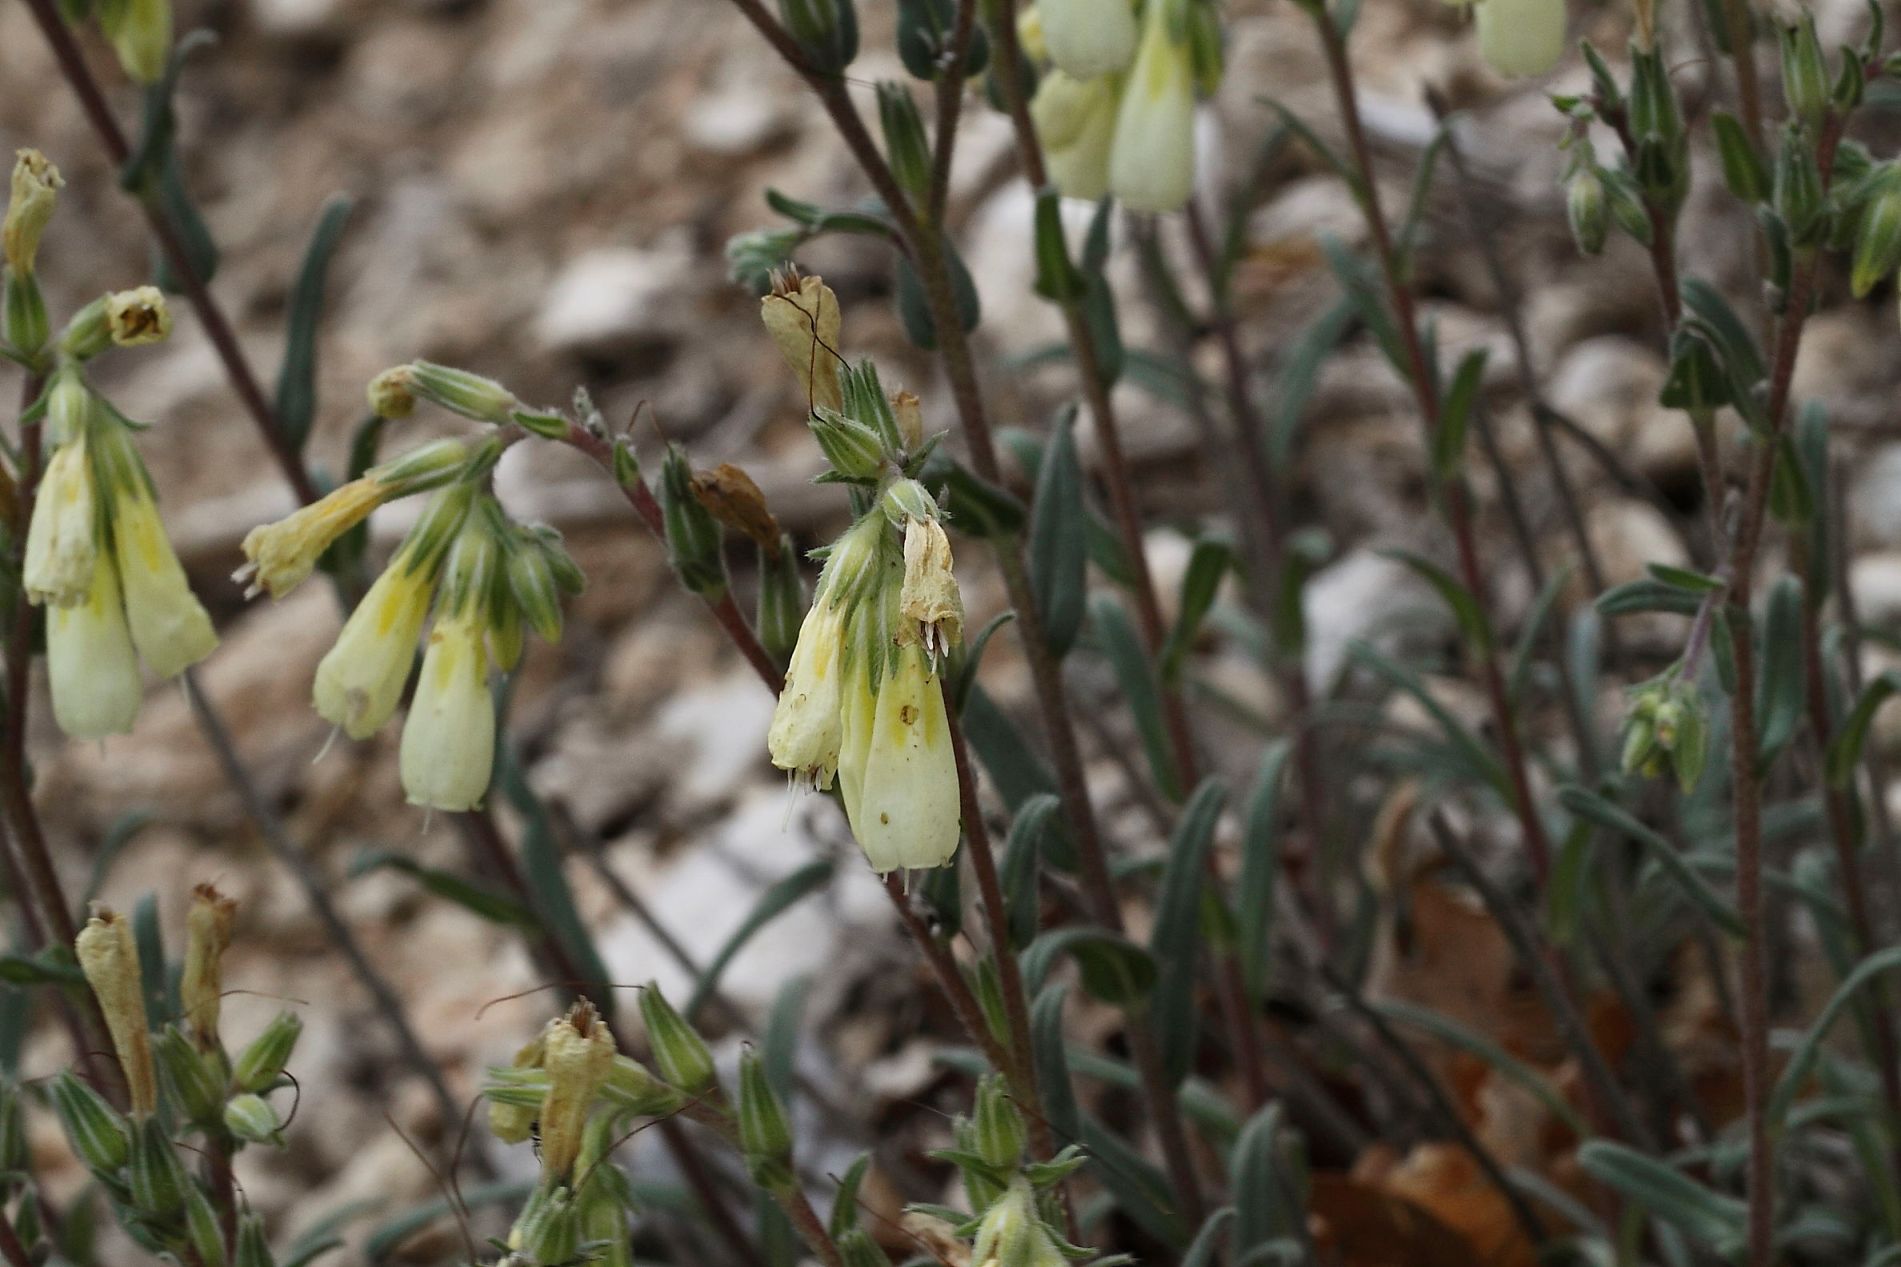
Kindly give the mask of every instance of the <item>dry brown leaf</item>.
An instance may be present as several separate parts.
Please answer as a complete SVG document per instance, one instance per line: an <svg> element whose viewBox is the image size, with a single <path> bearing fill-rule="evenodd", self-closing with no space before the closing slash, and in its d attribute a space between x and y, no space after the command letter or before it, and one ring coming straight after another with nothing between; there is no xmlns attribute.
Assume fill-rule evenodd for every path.
<svg viewBox="0 0 1901 1267"><path fill-rule="evenodd" d="M767 506L765 498L755 481L742 469L730 463L724 463L707 470L694 471L692 485L696 499L725 526L748 537L772 558L777 558L780 542L780 527Z"/></svg>
<svg viewBox="0 0 1901 1267"><path fill-rule="evenodd" d="M1309 1226L1323 1260L1338 1262L1343 1267L1472 1267L1478 1260L1471 1245L1456 1231L1415 1202L1346 1175L1321 1173L1312 1176L1309 1203Z"/></svg>
<svg viewBox="0 0 1901 1267"><path fill-rule="evenodd" d="M1409 1199L1466 1240L1477 1262L1494 1267L1535 1267L1538 1255L1514 1216L1510 1206L1464 1148L1446 1143L1430 1143L1417 1146L1408 1157L1385 1176L1380 1186L1388 1195Z"/></svg>

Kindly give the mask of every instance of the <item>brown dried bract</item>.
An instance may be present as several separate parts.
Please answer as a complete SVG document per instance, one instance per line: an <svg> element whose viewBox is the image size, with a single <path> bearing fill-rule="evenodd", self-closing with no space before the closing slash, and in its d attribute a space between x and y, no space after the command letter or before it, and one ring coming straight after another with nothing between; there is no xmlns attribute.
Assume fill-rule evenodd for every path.
<svg viewBox="0 0 1901 1267"><path fill-rule="evenodd" d="M772 559L778 558L781 533L778 523L767 507L765 497L753 479L742 469L730 463L723 463L713 468L694 472L692 478L693 492L701 504L725 526L750 538Z"/></svg>

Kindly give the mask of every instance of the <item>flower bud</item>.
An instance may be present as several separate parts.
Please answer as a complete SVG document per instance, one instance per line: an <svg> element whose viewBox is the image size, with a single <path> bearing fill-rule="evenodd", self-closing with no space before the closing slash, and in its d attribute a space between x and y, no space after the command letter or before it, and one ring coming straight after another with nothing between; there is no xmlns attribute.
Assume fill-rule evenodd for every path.
<svg viewBox="0 0 1901 1267"><path fill-rule="evenodd" d="M858 27L853 0L779 0L779 10L785 26L799 46L810 69L836 75L845 70L856 56L858 49Z"/></svg>
<svg viewBox="0 0 1901 1267"><path fill-rule="evenodd" d="M415 409L415 396L413 386L413 370L408 364L390 368L377 375L368 386L366 395L370 409L377 416L389 419L407 418Z"/></svg>
<svg viewBox="0 0 1901 1267"><path fill-rule="evenodd" d="M222 1227L216 1211L203 1191L196 1185L191 1185L185 1204L186 1237L201 1267L222 1267L227 1261L226 1250Z"/></svg>
<svg viewBox="0 0 1901 1267"><path fill-rule="evenodd" d="M135 1117L151 1114L157 1106L156 1081L144 1002L140 961L131 924L109 908L100 907L76 937L75 948L79 964L100 1006L128 1087L131 1108Z"/></svg>
<svg viewBox="0 0 1901 1267"><path fill-rule="evenodd" d="M1575 242L1581 254L1596 255L1603 249L1609 228L1610 216L1604 184L1593 163L1587 161L1580 163L1567 182L1565 190L1567 219Z"/></svg>
<svg viewBox="0 0 1901 1267"><path fill-rule="evenodd" d="M819 406L808 416L808 425L828 462L837 473L851 479L874 480L883 468L886 458L884 443L875 430L828 407Z"/></svg>
<svg viewBox="0 0 1901 1267"><path fill-rule="evenodd" d="M616 1053L614 1038L591 1004L583 1000L547 1031L543 1064L549 1078L549 1089L540 1112L540 1120L543 1174L568 1180L580 1150L587 1121L599 1091L612 1072Z"/></svg>
<svg viewBox="0 0 1901 1267"><path fill-rule="evenodd" d="M728 586L721 546L721 531L718 522L694 494L691 472L682 450L670 444L663 468L659 493L671 566L685 588L710 600L719 598Z"/></svg>
<svg viewBox="0 0 1901 1267"><path fill-rule="evenodd" d="M1851 288L1855 298L1865 297L1877 282L1893 274L1901 264L1901 170L1893 170L1880 184L1878 191L1871 196L1863 208L1857 231L1851 276Z"/></svg>
<svg viewBox="0 0 1901 1267"><path fill-rule="evenodd" d="M908 89L901 84L882 80L876 87L881 129L890 168L899 186L917 203L922 203L928 193L932 177L932 151L926 136L922 117Z"/></svg>
<svg viewBox="0 0 1901 1267"><path fill-rule="evenodd" d="M65 184L58 169L37 149L18 150L10 181L10 196L4 219L0 224L0 254L13 274L30 277L35 271L37 254L43 232L54 211L58 191Z"/></svg>
<svg viewBox="0 0 1901 1267"><path fill-rule="evenodd" d="M761 299L761 319L788 366L792 369L802 387L808 408L842 409L843 400L839 376L842 317L836 296L819 276L800 276L790 270L775 279L773 291Z"/></svg>
<svg viewBox="0 0 1901 1267"><path fill-rule="evenodd" d="M1821 221L1823 194L1822 180L1814 142L1803 129L1792 125L1785 128L1774 169L1774 208L1788 228L1791 239L1798 246L1810 241Z"/></svg>
<svg viewBox="0 0 1901 1267"><path fill-rule="evenodd" d="M29 358L35 358L44 347L50 334L50 324L43 296L34 273L0 269L0 339Z"/></svg>
<svg viewBox="0 0 1901 1267"><path fill-rule="evenodd" d="M506 573L510 592L522 616L545 642L559 643L563 631L563 616L561 606L561 589L546 551L533 538L512 543L507 553Z"/></svg>
<svg viewBox="0 0 1901 1267"><path fill-rule="evenodd" d="M430 401L470 419L499 425L510 422L512 413L521 406L512 393L495 381L469 372L417 360L409 366L409 389L416 397Z"/></svg>
<svg viewBox="0 0 1901 1267"><path fill-rule="evenodd" d="M1077 79L1089 79L1119 72L1127 68L1136 53L1138 34L1134 8L1127 0L1038 0L1036 6L1048 59L1062 72Z"/></svg>
<svg viewBox="0 0 1901 1267"><path fill-rule="evenodd" d="M996 1264L1000 1267L1030 1267L1037 1262L1035 1251L1037 1240L1044 1239L1035 1208L1034 1195L1027 1180L1019 1176L1013 1179L1004 1193L989 1204L980 1221L972 1252L972 1263Z"/></svg>
<svg viewBox="0 0 1901 1267"><path fill-rule="evenodd" d="M1001 1077L993 1074L984 1078L978 1085L976 1097L973 1137L977 1152L990 1165L1000 1170L1014 1171L1021 1160L1027 1141L1026 1127Z"/></svg>
<svg viewBox="0 0 1901 1267"><path fill-rule="evenodd" d="M232 1081L241 1091L260 1092L269 1090L283 1072L301 1034L302 1022L293 1012L279 1013L241 1053L234 1067Z"/></svg>
<svg viewBox="0 0 1901 1267"><path fill-rule="evenodd" d="M275 1260L269 1248L262 1217L254 1213L244 1213L239 1223L234 1267L275 1267Z"/></svg>
<svg viewBox="0 0 1901 1267"><path fill-rule="evenodd" d="M1148 3L1139 50L1122 90L1109 165L1109 189L1129 211L1160 213L1180 209L1192 192L1195 167L1194 122L1194 69L1185 31L1179 38L1169 19L1170 3Z"/></svg>
<svg viewBox="0 0 1901 1267"><path fill-rule="evenodd" d="M201 1126L217 1122L223 1109L226 1080L222 1060L198 1049L177 1026L169 1025L158 1036L154 1047L155 1059L172 1102L181 1112L188 1123Z"/></svg>
<svg viewBox="0 0 1901 1267"><path fill-rule="evenodd" d="M146 1115L134 1121L132 1146L128 1167L128 1185L134 1207L143 1213L168 1219L177 1218L191 1185L188 1173L161 1119L155 1115Z"/></svg>
<svg viewBox="0 0 1901 1267"><path fill-rule="evenodd" d="M578 1214L571 1191L565 1186L549 1186L544 1184L533 1193L517 1221L509 1239L510 1247L527 1262L552 1267L575 1260L579 1239Z"/></svg>
<svg viewBox="0 0 1901 1267"><path fill-rule="evenodd" d="M798 554L789 535L782 535L776 552L762 550L759 565L759 586L755 627L761 642L775 665L785 665L794 651L805 608L805 596L799 570Z"/></svg>
<svg viewBox="0 0 1901 1267"><path fill-rule="evenodd" d="M157 287L146 285L131 290L112 292L105 297L105 321L111 342L118 347L133 347L162 341L170 335L172 320L165 296Z"/></svg>
<svg viewBox="0 0 1901 1267"><path fill-rule="evenodd" d="M1826 59L1820 46L1813 15L1805 11L1797 23L1782 29L1780 43L1782 76L1786 101L1793 116L1801 120L1812 134L1819 130L1821 122L1829 107L1831 85Z"/></svg>
<svg viewBox="0 0 1901 1267"><path fill-rule="evenodd" d="M140 84L151 85L163 77L171 54L173 35L171 0L121 0L117 3L98 6L98 16L101 29L111 43L125 73Z"/></svg>
<svg viewBox="0 0 1901 1267"><path fill-rule="evenodd" d="M697 1094L716 1086L715 1070L711 1054L704 1040L664 997L656 983L650 982L639 993L639 1007L653 1057L662 1078L670 1085L689 1094Z"/></svg>
<svg viewBox="0 0 1901 1267"><path fill-rule="evenodd" d="M530 1139L536 1129L542 1095L531 1093L527 1088L490 1088L484 1093L489 1100L489 1124L491 1133L500 1141L507 1144L519 1144Z"/></svg>
<svg viewBox="0 0 1901 1267"><path fill-rule="evenodd" d="M783 1107L765 1072L763 1061L756 1052L748 1051L741 1058L739 1073L738 1114L741 1147L749 1173L757 1185L768 1192L788 1192L797 1183L792 1167L792 1142Z"/></svg>
<svg viewBox="0 0 1901 1267"><path fill-rule="evenodd" d="M82 1161L95 1172L112 1174L125 1164L130 1153L129 1130L125 1119L103 1096L69 1072L62 1071L50 1083L50 1100L70 1146Z"/></svg>
<svg viewBox="0 0 1901 1267"><path fill-rule="evenodd" d="M223 1106L222 1119L225 1128L238 1138L247 1142L283 1146L282 1124L274 1108L260 1095L247 1092L233 1097Z"/></svg>
<svg viewBox="0 0 1901 1267"><path fill-rule="evenodd" d="M684 1103L683 1098L677 1090L654 1076L645 1066L625 1055L618 1055L602 1092L603 1098L616 1108L638 1116L657 1116L675 1111Z"/></svg>
<svg viewBox="0 0 1901 1267"><path fill-rule="evenodd" d="M180 984L181 1008L197 1048L209 1052L219 1048L218 1032L222 991L221 960L231 941L231 928L236 912L236 902L222 895L212 884L196 885L187 919L187 944Z"/></svg>
<svg viewBox="0 0 1901 1267"><path fill-rule="evenodd" d="M1499 74L1516 77L1541 75L1551 70L1563 56L1566 44L1566 16L1564 0L1482 0L1474 6L1481 57Z"/></svg>

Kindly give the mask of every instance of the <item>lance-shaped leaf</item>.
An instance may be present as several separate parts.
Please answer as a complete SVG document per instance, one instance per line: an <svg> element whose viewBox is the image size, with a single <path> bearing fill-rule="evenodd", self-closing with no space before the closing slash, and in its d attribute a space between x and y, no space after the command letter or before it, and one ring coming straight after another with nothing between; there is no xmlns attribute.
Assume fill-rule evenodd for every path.
<svg viewBox="0 0 1901 1267"><path fill-rule="evenodd" d="M1209 776L1196 789L1184 809L1171 839L1149 947L1158 968L1155 999L1152 1009L1166 1074L1176 1086L1186 1077L1193 1062L1196 1043L1195 981L1200 947L1202 882L1213 837L1226 797L1226 787L1217 779Z"/></svg>

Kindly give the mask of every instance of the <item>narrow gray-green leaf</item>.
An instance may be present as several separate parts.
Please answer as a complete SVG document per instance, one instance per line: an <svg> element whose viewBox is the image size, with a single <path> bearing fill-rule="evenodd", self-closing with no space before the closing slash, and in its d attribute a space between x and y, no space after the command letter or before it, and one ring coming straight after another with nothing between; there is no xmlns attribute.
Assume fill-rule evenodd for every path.
<svg viewBox="0 0 1901 1267"><path fill-rule="evenodd" d="M1077 963L1085 990L1100 1001L1128 1009L1141 1005L1152 993L1157 979L1157 964L1147 951L1119 934L1092 927L1071 926L1043 933L1022 956L1022 973L1030 990L1039 990L1058 957L1067 954Z"/></svg>
<svg viewBox="0 0 1901 1267"><path fill-rule="evenodd" d="M1766 768L1793 737L1805 705L1805 687L1802 663L1803 586L1799 578L1788 574L1778 579L1770 592L1761 640L1761 667L1756 701L1760 757Z"/></svg>
<svg viewBox="0 0 1901 1267"><path fill-rule="evenodd" d="M710 962L705 966L683 1011L690 1023L715 991L726 968L756 933L801 899L823 888L831 878L833 866L829 860L821 859L809 863L779 879L762 892L743 921L726 940Z"/></svg>
<svg viewBox="0 0 1901 1267"><path fill-rule="evenodd" d="M1386 1016L1425 1031L1440 1040L1482 1060L1507 1080L1515 1083L1538 1099L1558 1120L1580 1135L1589 1134L1588 1124L1542 1073L1533 1069L1487 1038L1434 1011L1396 1000L1373 1002L1374 1008Z"/></svg>
<svg viewBox="0 0 1901 1267"><path fill-rule="evenodd" d="M1075 409L1071 405L1058 420L1039 467L1029 529L1028 562L1032 592L1044 627L1044 639L1051 652L1060 658L1073 646L1085 613L1087 545L1081 469L1074 436Z"/></svg>
<svg viewBox="0 0 1901 1267"><path fill-rule="evenodd" d="M349 199L338 195L325 204L289 298L287 317L286 351L277 382L275 415L279 427L292 448L301 452L309 436L316 409L317 336L329 266L353 206Z"/></svg>
<svg viewBox="0 0 1901 1267"><path fill-rule="evenodd" d="M1004 894L1011 940L1014 948L1020 950L1034 940L1038 927L1040 902L1037 883L1042 840L1060 808L1060 800L1055 795L1044 793L1032 797L1023 803L1012 819L1000 878Z"/></svg>
<svg viewBox="0 0 1901 1267"><path fill-rule="evenodd" d="M1031 1025L1037 1084L1044 1114L1061 1139L1074 1140L1080 1132L1080 1116L1068 1067L1063 1021L1067 987L1058 983L1038 992L1032 1007Z"/></svg>
<svg viewBox="0 0 1901 1267"><path fill-rule="evenodd" d="M1248 796L1242 841L1242 859L1238 905L1237 953L1248 998L1259 1003L1266 988L1276 887L1281 863L1281 794L1284 772L1292 747L1292 740L1284 736L1271 742L1264 751Z"/></svg>
<svg viewBox="0 0 1901 1267"><path fill-rule="evenodd" d="M1888 670L1867 684L1829 743L1826 758L1827 779L1831 786L1839 788L1847 786L1860 759L1873 717L1883 703L1901 689L1901 670Z"/></svg>
<svg viewBox="0 0 1901 1267"><path fill-rule="evenodd" d="M1196 1046L1195 981L1200 948L1202 879L1208 854L1227 794L1225 786L1211 775L1198 786L1181 814L1171 840L1149 949L1158 966L1155 996L1152 1008L1166 1075L1177 1087L1190 1071Z"/></svg>
<svg viewBox="0 0 1901 1267"><path fill-rule="evenodd" d="M1573 785L1560 789L1559 798L1567 812L1625 836L1643 846L1680 890L1683 897L1725 931L1739 938L1746 935L1745 927L1736 909L1714 891L1666 838L1628 812L1589 789Z"/></svg>
<svg viewBox="0 0 1901 1267"><path fill-rule="evenodd" d="M1748 1206L1738 1199L1711 1190L1674 1167L1618 1143L1600 1139L1587 1142L1578 1150L1578 1160L1586 1172L1638 1204L1658 1219L1722 1254L1734 1246L1742 1234Z"/></svg>
<svg viewBox="0 0 1901 1267"><path fill-rule="evenodd" d="M1089 603L1095 635L1113 668L1137 728L1157 787L1169 801L1179 801L1183 793L1177 775L1172 747L1163 717L1160 689L1153 664L1133 624L1120 602L1108 594L1099 594Z"/></svg>

